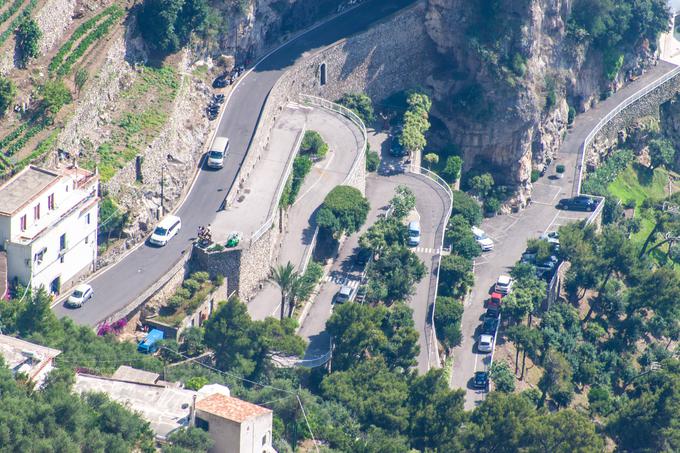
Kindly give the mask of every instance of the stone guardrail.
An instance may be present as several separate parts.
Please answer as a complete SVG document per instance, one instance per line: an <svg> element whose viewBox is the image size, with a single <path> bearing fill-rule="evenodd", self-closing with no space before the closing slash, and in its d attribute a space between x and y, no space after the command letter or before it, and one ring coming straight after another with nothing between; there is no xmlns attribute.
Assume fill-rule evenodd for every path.
<svg viewBox="0 0 680 453"><path fill-rule="evenodd" d="M359 169L362 154L366 152L367 144L367 132L364 122L351 110L343 106L319 97L305 94L300 94L300 100L305 104L320 107L333 112L338 113L346 117L356 125L360 129L363 138L363 142L361 150L347 175L342 184L347 185L354 177Z"/></svg>
<svg viewBox="0 0 680 453"><path fill-rule="evenodd" d="M438 342L434 320L438 290L441 260L444 246L445 231L452 211L453 199L453 192L450 186L437 174L425 168L415 166L411 168L411 172L421 174L431 180L445 191L449 197L449 207L446 215L443 221L439 252L437 256L437 264L435 284L433 289L431 284L429 292L432 300L432 307L430 319L430 323L431 335L427 336L426 344L428 348L428 367L431 355L434 350L438 368L442 366L439 355L435 348L437 348Z"/></svg>
<svg viewBox="0 0 680 453"><path fill-rule="evenodd" d="M292 171L294 160L297 155L306 130L304 125L302 129L298 134L294 147L294 150L289 157L285 170L279 182L276 194L273 198L270 207L268 216L264 223L251 235L250 242L250 246L256 241L273 225L279 203L288 180Z"/></svg>
<svg viewBox="0 0 680 453"><path fill-rule="evenodd" d="M182 270L191 257L191 249L189 249L183 253L182 257L169 271L165 273L149 287L123 308L101 320L99 320L98 325L101 325L104 321L113 322L123 318L127 318L147 300L157 293L160 289L164 287L170 279Z"/></svg>

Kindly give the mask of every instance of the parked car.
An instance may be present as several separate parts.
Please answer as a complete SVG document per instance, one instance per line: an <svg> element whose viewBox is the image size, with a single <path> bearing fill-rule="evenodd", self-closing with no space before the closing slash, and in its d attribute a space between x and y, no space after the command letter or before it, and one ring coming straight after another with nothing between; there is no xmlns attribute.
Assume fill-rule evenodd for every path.
<svg viewBox="0 0 680 453"><path fill-rule="evenodd" d="M168 215L157 225L149 240L150 243L160 246L165 246L181 229L181 221L179 217L172 215Z"/></svg>
<svg viewBox="0 0 680 453"><path fill-rule="evenodd" d="M353 289L349 286L345 285L343 285L338 292L335 297L335 302L338 303L344 303L352 300L353 293Z"/></svg>
<svg viewBox="0 0 680 453"><path fill-rule="evenodd" d="M492 239L488 237L484 231L477 227L473 226L472 228L472 232L476 241L480 246L483 251L489 251L494 249L494 243Z"/></svg>
<svg viewBox="0 0 680 453"><path fill-rule="evenodd" d="M498 319L500 315L500 307L488 307L486 311L484 317L486 318L484 319L489 318Z"/></svg>
<svg viewBox="0 0 680 453"><path fill-rule="evenodd" d="M420 242L421 234L420 223L417 221L411 221L408 226L408 245L413 247L418 246Z"/></svg>
<svg viewBox="0 0 680 453"><path fill-rule="evenodd" d="M597 202L593 198L586 196L581 195L571 198L566 198L560 200L557 206L560 209L568 210L585 211L594 211L597 206Z"/></svg>
<svg viewBox="0 0 680 453"><path fill-rule="evenodd" d="M223 88L227 86L228 84L228 76L225 74L223 74L214 79L212 86L214 88Z"/></svg>
<svg viewBox="0 0 680 453"><path fill-rule="evenodd" d="M93 297L93 290L91 286L87 284L81 284L76 287L72 293L68 298L66 302L66 306L77 308L82 307L83 304L88 301Z"/></svg>
<svg viewBox="0 0 680 453"><path fill-rule="evenodd" d="M489 384L489 376L488 372L484 371L475 372L472 384L474 388L488 390Z"/></svg>
<svg viewBox="0 0 680 453"><path fill-rule="evenodd" d="M487 308L493 308L500 309L501 304L503 295L499 293L495 292L493 292L490 297L487 301Z"/></svg>
<svg viewBox="0 0 680 453"><path fill-rule="evenodd" d="M478 351L484 353L488 353L492 352L493 348L493 336L486 334L481 334L478 339Z"/></svg>
<svg viewBox="0 0 680 453"><path fill-rule="evenodd" d="M512 289L513 284L513 280L510 276L506 275L500 275L495 285L495 292L499 293L502 295L506 295L510 293Z"/></svg>
<svg viewBox="0 0 680 453"><path fill-rule="evenodd" d="M498 325L498 318L485 318L482 324L481 333L484 334L494 336Z"/></svg>
<svg viewBox="0 0 680 453"><path fill-rule="evenodd" d="M542 234L540 237L541 240L545 240L553 246L553 250L558 251L559 249L560 244L559 237L559 232L555 231L551 232Z"/></svg>
<svg viewBox="0 0 680 453"><path fill-rule="evenodd" d="M212 99L212 103L217 105L221 105L225 100L225 95L223 94L214 94Z"/></svg>
<svg viewBox="0 0 680 453"><path fill-rule="evenodd" d="M545 274L551 275L556 268L559 260L556 256L552 255L549 258L542 262L535 264L537 276L540 277L547 275Z"/></svg>

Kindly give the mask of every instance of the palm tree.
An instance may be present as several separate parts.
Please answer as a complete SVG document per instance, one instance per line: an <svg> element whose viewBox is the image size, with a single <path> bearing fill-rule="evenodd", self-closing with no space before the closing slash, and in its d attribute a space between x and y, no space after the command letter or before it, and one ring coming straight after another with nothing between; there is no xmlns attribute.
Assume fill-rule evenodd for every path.
<svg viewBox="0 0 680 453"><path fill-rule="evenodd" d="M289 262L285 265L279 265L271 268L271 275L268 279L280 287L281 295L281 308L280 313L281 320L284 320L285 313L286 301L294 295L293 292L300 285L296 282L300 279L299 273L295 269L291 262Z"/></svg>

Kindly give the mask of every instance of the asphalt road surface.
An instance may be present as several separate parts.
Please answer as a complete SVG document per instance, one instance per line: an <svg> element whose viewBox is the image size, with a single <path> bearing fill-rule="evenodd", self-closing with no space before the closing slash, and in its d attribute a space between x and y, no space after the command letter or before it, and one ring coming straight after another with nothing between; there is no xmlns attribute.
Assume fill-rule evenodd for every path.
<svg viewBox="0 0 680 453"><path fill-rule="evenodd" d="M430 180L423 176L409 173L396 172L393 174L367 175L366 197L369 201L371 208L366 221L360 231L346 238L339 250L327 279L322 286L307 316L303 321L299 334L310 342L304 359L312 359L327 353L330 342L329 336L325 331L326 322L332 313L334 296L343 285L351 286L355 292L359 284L363 268L355 263L355 255L358 249L358 239L387 209L398 185L405 185L413 191L416 197L416 208L421 222L421 241L418 247L411 248L426 265L427 271L423 279L415 285L414 292L408 302L413 311L414 325L419 334L418 372L422 374L430 368L430 357L428 357L427 338L430 333L428 318L433 295L431 288L437 278L434 265L437 260L441 238L450 201L445 191ZM372 149L380 149L382 155L381 170L393 169L399 166L387 151L386 134L369 132L369 141Z"/></svg>
<svg viewBox="0 0 680 453"><path fill-rule="evenodd" d="M158 249L144 244L89 282L94 290L94 297L82 308L73 310L58 304L53 308L59 317L68 316L80 324L95 325L128 304L174 266L184 254L191 252L191 246L198 226L211 223L223 200L233 183L256 129L257 123L268 94L278 78L305 52L325 47L347 36L367 30L374 22L414 2L411 0L369 0L358 7L298 37L272 53L254 67L253 71L247 74L232 94L218 128L218 135L230 137L230 152L225 160L225 167L218 171L201 170L194 187L177 213L183 220L183 226L179 234L164 247Z"/></svg>
<svg viewBox="0 0 680 453"><path fill-rule="evenodd" d="M454 361L451 383L452 387L466 389L465 407L471 410L485 398L486 392L471 388L470 384L475 371L488 369L492 355L476 352L477 333L484 313L484 301L489 297L491 289L499 275L508 273L512 266L519 260L529 238L535 238L546 232L557 230L561 225L587 218L589 213L557 210L555 206L559 199L570 197L575 191L578 175L578 164L580 148L585 138L601 119L627 98L674 68L672 64L661 62L637 80L619 91L587 112L577 116L560 150L557 160L552 163L545 176L535 183L531 206L519 213L486 219L481 227L496 242L494 251L485 253L475 261L475 284L466 302L462 320L462 344L454 350ZM564 179L551 178L557 164L565 164L566 170ZM501 333L498 334L499 344L503 341Z"/></svg>

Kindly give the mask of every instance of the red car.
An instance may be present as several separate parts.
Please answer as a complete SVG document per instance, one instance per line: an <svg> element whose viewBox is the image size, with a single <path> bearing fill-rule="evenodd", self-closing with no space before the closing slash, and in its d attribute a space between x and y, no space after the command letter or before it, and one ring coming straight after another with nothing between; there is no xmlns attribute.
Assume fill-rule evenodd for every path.
<svg viewBox="0 0 680 453"><path fill-rule="evenodd" d="M501 304L503 295L499 293L495 292L493 292L487 302L487 308L497 309L496 310L500 309Z"/></svg>

